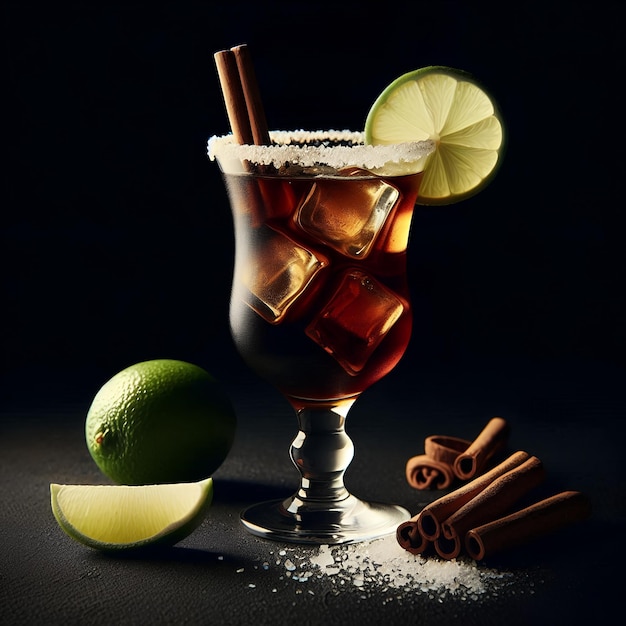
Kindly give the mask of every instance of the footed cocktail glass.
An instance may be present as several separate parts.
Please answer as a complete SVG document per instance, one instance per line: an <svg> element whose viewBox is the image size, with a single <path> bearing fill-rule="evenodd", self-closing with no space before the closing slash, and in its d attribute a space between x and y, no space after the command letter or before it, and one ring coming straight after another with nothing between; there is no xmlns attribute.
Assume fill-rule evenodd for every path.
<svg viewBox="0 0 626 626"><path fill-rule="evenodd" d="M259 503L242 512L242 522L254 534L290 542L331 544L355 542L390 534L410 515L404 508L391 504L364 502L347 491L343 476L354 455L354 446L345 429L347 413L361 393L392 370L404 354L411 334L412 314L406 277L406 252L412 215L425 163L434 148L432 141L385 146L364 146L362 132L272 132L269 146L238 145L231 135L209 139L209 156L217 161L224 179L233 216L236 248L230 314L231 331L238 351L255 372L281 391L296 411L299 429L289 454L301 475L299 490L289 499Z"/></svg>

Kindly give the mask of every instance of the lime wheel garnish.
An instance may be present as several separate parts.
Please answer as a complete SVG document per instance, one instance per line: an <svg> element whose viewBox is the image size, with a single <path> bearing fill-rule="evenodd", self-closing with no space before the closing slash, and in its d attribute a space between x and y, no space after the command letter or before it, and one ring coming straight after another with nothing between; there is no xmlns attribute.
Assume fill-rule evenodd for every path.
<svg viewBox="0 0 626 626"><path fill-rule="evenodd" d="M417 203L425 205L441 205L459 202L475 194L491 181L501 161L504 143L504 125L497 104L484 88L467 72L442 66L430 66L407 73L393 81L381 94L370 109L365 126L365 142L374 145L430 140L435 141L436 147L426 166Z"/></svg>

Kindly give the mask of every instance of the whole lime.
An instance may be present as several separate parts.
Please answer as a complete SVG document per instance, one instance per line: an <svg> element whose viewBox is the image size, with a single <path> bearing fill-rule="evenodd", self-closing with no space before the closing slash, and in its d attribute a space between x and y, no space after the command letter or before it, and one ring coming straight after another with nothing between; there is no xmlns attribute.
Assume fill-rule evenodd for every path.
<svg viewBox="0 0 626 626"><path fill-rule="evenodd" d="M233 444L236 430L236 416L231 402L216 380L204 369L188 362L166 359L158 359L138 363L119 372L103 385L94 398L86 418L85 431L87 446L92 457L102 472L118 484L139 485L197 481L213 475L225 460Z"/></svg>

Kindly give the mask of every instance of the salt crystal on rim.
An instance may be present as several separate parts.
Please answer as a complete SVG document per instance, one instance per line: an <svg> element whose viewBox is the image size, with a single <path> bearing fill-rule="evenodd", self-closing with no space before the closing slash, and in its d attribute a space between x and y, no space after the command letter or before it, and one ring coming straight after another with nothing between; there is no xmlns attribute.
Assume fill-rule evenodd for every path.
<svg viewBox="0 0 626 626"><path fill-rule="evenodd" d="M241 145L236 143L232 134L211 137L208 142L208 154L211 161L216 158L235 159L262 165L272 165L278 168L287 163L308 167L312 167L322 164L337 169L349 166L360 167L367 169L381 168L386 164L413 163L425 158L435 150L435 144L431 140L385 145L364 145L364 133L346 130L340 131L300 131L271 131L270 136L273 143L269 146Z"/></svg>

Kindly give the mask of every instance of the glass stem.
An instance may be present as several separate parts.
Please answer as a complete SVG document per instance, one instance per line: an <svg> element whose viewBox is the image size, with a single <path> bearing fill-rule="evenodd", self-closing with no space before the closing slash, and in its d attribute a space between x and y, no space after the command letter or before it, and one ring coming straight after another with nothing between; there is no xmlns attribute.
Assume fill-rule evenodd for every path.
<svg viewBox="0 0 626 626"><path fill-rule="evenodd" d="M327 506L329 502L339 502L351 496L344 484L344 474L354 455L354 444L345 431L346 416L356 398L351 398L331 403L309 404L297 409L299 431L291 446L290 455L301 476L300 488L286 508L292 512L304 505L323 504Z"/></svg>
<svg viewBox="0 0 626 626"><path fill-rule="evenodd" d="M290 397L290 401L295 408L300 428L291 446L290 455L301 476L299 490L289 498L258 503L242 512L242 521L248 530L259 536L293 542L331 545L364 540L395 533L399 524L410 518L409 511L397 505L363 501L349 492L344 483L344 475L354 456L354 444L345 431L346 417L356 397L325 403L311 403Z"/></svg>

